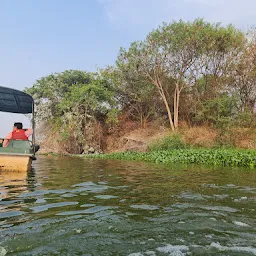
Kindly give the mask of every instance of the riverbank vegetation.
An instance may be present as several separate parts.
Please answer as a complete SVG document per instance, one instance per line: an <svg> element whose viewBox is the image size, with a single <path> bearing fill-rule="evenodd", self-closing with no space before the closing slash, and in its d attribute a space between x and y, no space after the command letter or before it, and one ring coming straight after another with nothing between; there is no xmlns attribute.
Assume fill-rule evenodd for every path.
<svg viewBox="0 0 256 256"><path fill-rule="evenodd" d="M68 70L61 73L55 73L40 79L30 88L25 89L35 98L37 114L36 118L40 134L47 148L53 151L75 154L87 153L90 147L97 152L115 150L115 146L122 139L122 143L132 143L136 140L143 150L154 148L158 150L159 145L152 141L139 141L135 138L124 138L125 133L139 128L141 133L146 132L149 127L155 126L157 131L164 130L163 137L167 136L160 148L168 150L173 142L182 151L175 151L179 159L183 153L187 158L192 159L194 154L201 154L201 159L206 159L212 150L193 151L188 157L186 146L215 148L226 147L233 147L256 148L256 39L254 30L246 32L238 29L231 25L225 27L218 24L209 23L201 19L197 19L192 22L179 21L168 24L163 24L148 34L144 40L132 42L128 49L121 48L117 57L115 65L103 68L94 73L80 70ZM200 141L196 144L193 137L187 136L193 127L202 132L202 127L211 131L213 139L208 144ZM177 159L165 151L161 151L160 155L167 154L167 159ZM244 154L234 150L234 156L239 157ZM170 133L177 138L168 141ZM144 154L134 154L130 156L144 157ZM221 151L214 151L224 157ZM240 143L244 138L248 143ZM155 153L150 153L149 157L153 157ZM229 162L229 159L219 161Z"/></svg>
<svg viewBox="0 0 256 256"><path fill-rule="evenodd" d="M90 158L111 159L128 160L145 161L157 163L163 163L170 164L174 163L195 164L199 164L221 166L239 167L243 167L256 168L256 150L220 149L200 149L184 149L162 150L147 152L123 152L107 154L89 156Z"/></svg>
<svg viewBox="0 0 256 256"><path fill-rule="evenodd" d="M210 149L199 147L192 146L183 140L180 134L176 133L172 133L172 134L161 138L157 140L152 141L148 146L147 152L135 152L131 151L106 154L89 155L89 157L104 159L136 160L137 161L147 161L157 163L174 163L197 164L213 165L220 166L243 167L256 168L256 150L249 150L237 149L230 147L223 147L216 146Z"/></svg>

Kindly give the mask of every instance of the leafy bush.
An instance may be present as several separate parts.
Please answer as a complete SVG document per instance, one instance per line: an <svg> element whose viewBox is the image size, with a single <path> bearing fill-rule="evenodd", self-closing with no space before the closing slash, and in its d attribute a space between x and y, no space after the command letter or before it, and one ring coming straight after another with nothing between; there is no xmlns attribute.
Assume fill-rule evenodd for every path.
<svg viewBox="0 0 256 256"><path fill-rule="evenodd" d="M220 128L217 133L216 140L214 145L213 148L234 148L236 143L236 134L233 133L232 130L228 130Z"/></svg>
<svg viewBox="0 0 256 256"><path fill-rule="evenodd" d="M235 112L236 108L237 108L236 103L236 98L225 93L218 97L211 99L204 100L199 104L198 108L197 113L195 113L194 121L201 124L204 123L209 123L213 124L216 128L228 127L232 126Z"/></svg>
<svg viewBox="0 0 256 256"><path fill-rule="evenodd" d="M256 115L250 111L245 111L240 113L239 113L235 121L235 125L238 127L248 127L248 128L252 127L256 127Z"/></svg>
<svg viewBox="0 0 256 256"><path fill-rule="evenodd" d="M172 134L160 139L153 142L149 145L149 149L150 151L165 150L179 149L183 149L187 147L186 143L183 140L179 134L173 133L175 134Z"/></svg>

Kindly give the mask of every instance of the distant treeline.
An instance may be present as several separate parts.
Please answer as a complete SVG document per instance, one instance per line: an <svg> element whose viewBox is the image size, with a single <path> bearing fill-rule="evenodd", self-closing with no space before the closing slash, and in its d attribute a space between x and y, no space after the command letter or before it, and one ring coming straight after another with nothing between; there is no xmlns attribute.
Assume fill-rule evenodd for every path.
<svg viewBox="0 0 256 256"><path fill-rule="evenodd" d="M70 70L59 73L55 73L37 80L35 84L25 90L35 98L38 122L45 122L61 131L62 137L67 139L71 136L82 147L85 142L85 135L94 121L102 125L113 126L118 122L118 116L123 113L132 120L140 123L141 127L145 127L147 123L157 119L173 130L178 129L180 120L192 125L210 124L219 128L226 127L254 127L256 123L255 107L256 103L256 35L253 29L247 32L242 31L231 25L224 27L219 24L208 23L200 18L192 22L179 21L168 24L163 24L153 31L142 41L132 42L129 49L120 49L115 65L100 69L95 73L77 70Z"/></svg>

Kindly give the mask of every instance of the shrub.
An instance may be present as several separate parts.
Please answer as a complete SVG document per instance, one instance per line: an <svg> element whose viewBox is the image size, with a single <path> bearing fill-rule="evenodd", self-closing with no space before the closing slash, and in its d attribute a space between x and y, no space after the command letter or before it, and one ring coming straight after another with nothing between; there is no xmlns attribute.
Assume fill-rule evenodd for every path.
<svg viewBox="0 0 256 256"><path fill-rule="evenodd" d="M219 129L217 133L216 140L214 145L213 148L234 148L236 143L236 134L232 132L232 130Z"/></svg>
<svg viewBox="0 0 256 256"><path fill-rule="evenodd" d="M174 133L163 138L157 140L151 143L150 143L148 147L150 151L164 150L179 149L183 149L188 147L179 134Z"/></svg>
<svg viewBox="0 0 256 256"><path fill-rule="evenodd" d="M245 111L241 113L240 112L235 121L235 126L238 127L249 128L256 127L256 115L250 111Z"/></svg>

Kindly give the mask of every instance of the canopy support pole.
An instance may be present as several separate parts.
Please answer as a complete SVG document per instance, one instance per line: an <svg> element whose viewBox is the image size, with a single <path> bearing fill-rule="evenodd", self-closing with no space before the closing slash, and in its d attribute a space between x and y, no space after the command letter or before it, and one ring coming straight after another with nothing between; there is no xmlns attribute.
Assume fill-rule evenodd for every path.
<svg viewBox="0 0 256 256"><path fill-rule="evenodd" d="M33 151L35 155L35 116L34 118L35 113L34 110L35 112L34 105L34 101L33 99L32 108L32 126L33 132L32 137L32 141Z"/></svg>

